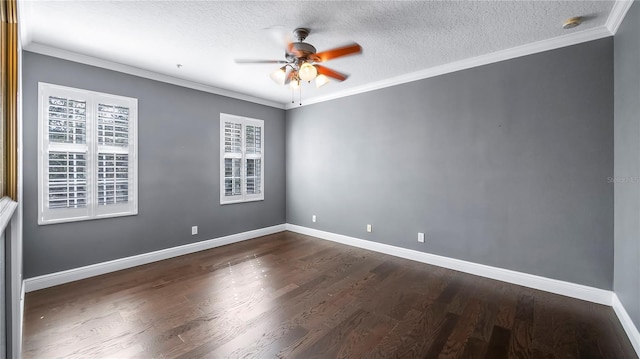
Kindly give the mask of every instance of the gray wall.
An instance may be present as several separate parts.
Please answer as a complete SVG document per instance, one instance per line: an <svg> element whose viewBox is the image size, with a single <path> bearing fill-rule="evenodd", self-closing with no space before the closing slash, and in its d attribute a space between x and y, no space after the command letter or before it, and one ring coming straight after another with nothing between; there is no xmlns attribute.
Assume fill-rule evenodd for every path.
<svg viewBox="0 0 640 359"><path fill-rule="evenodd" d="M615 149L615 253L614 290L637 327L640 328L640 168L640 4L636 1L630 9L615 37L614 50L615 80L615 123L614 127Z"/></svg>
<svg viewBox="0 0 640 359"><path fill-rule="evenodd" d="M251 230L285 223L285 114L283 110L211 94L28 52L23 52L24 144L24 274L26 278ZM37 224L37 87L38 81L138 98L139 112L139 214L134 216L41 226ZM219 112L264 119L265 126L265 201L221 206L219 200ZM191 236L191 225L199 225L199 235Z"/></svg>
<svg viewBox="0 0 640 359"><path fill-rule="evenodd" d="M361 94L287 111L287 222L373 241L605 289L613 289L613 185L606 182L613 172L613 38L599 40ZM417 243L417 232L426 232L427 244ZM366 233L366 223L373 224L373 233ZM310 222L315 213L318 223Z"/></svg>

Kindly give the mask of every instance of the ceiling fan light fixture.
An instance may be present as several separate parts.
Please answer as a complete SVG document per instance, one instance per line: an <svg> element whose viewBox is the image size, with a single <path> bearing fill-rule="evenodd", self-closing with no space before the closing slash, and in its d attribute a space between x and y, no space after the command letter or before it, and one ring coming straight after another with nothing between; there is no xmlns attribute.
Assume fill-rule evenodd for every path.
<svg viewBox="0 0 640 359"><path fill-rule="evenodd" d="M275 82L280 85L284 85L285 84L286 74L286 66L284 66L274 71L270 74L271 79Z"/></svg>
<svg viewBox="0 0 640 359"><path fill-rule="evenodd" d="M319 88L325 85L330 81L328 77L326 75L320 74L315 79L316 88Z"/></svg>
<svg viewBox="0 0 640 359"><path fill-rule="evenodd" d="M299 75L301 80L309 82L315 78L316 78L317 74L317 70L314 66L307 62L304 62L300 67L299 71Z"/></svg>
<svg viewBox="0 0 640 359"><path fill-rule="evenodd" d="M300 81L296 79L295 79L291 81L290 84L291 89L298 89L300 86Z"/></svg>

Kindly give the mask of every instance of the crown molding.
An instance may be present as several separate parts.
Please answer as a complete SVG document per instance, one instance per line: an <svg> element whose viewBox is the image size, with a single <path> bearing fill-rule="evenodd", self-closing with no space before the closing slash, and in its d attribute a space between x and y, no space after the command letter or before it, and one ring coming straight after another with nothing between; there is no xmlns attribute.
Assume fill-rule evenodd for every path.
<svg viewBox="0 0 640 359"><path fill-rule="evenodd" d="M16 5L17 3L18 25L18 36L21 42L21 45L28 44L30 41L28 34L26 30L28 27L27 22L28 16L24 16L27 12L28 8L31 5L22 0L17 0Z"/></svg>
<svg viewBox="0 0 640 359"><path fill-rule="evenodd" d="M615 35L619 28L634 0L616 0L609 14L609 16L604 26L610 31L611 35Z"/></svg>
<svg viewBox="0 0 640 359"><path fill-rule="evenodd" d="M277 108L284 109L284 105L280 103L248 95L207 85L139 68L119 63L77 53L34 42L32 42L22 48L25 50L31 52L58 58L84 64L102 68L153 80L223 96Z"/></svg>
<svg viewBox="0 0 640 359"><path fill-rule="evenodd" d="M349 96L424 79L507 60L542 52L612 36L612 34L608 28L603 26L602 26L523 45L495 52L437 66L411 73L367 84L324 96L306 98L304 105L287 104L285 109L292 109Z"/></svg>

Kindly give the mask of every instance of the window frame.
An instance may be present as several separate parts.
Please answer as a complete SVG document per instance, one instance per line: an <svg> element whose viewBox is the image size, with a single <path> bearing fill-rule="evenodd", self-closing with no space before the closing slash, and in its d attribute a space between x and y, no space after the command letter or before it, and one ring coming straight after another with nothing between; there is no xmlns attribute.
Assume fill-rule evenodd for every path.
<svg viewBox="0 0 640 359"><path fill-rule="evenodd" d="M135 215L138 213L138 138L137 134L138 112L138 100L134 98L39 82L38 89L38 224L42 225ZM86 154L86 208L62 208L52 209L48 207L49 195L48 181L49 173L49 153L58 151L81 152L82 148ZM50 142L49 135L48 100L50 95L77 99L86 101L85 136L85 144ZM126 203L103 205L98 204L99 181L98 174L99 153L128 153L128 198ZM127 147L121 147L101 145L98 142L98 107L99 103L129 107Z"/></svg>
<svg viewBox="0 0 640 359"><path fill-rule="evenodd" d="M221 205L259 201L264 200L264 186L265 178L264 171L265 155L264 151L265 139L265 135L264 120L246 117L224 113L220 113L220 188L219 192ZM237 158L241 159L241 166L240 170L241 176L241 194L238 196L233 196L229 197L225 196L225 158ZM241 143L241 154L231 154L227 155L225 151L225 122L231 122L242 126L241 134L242 138ZM260 158L260 193L256 194L248 194L246 190L246 163L247 159L257 159ZM246 139L246 126L251 126L260 127L261 131L260 155L246 153L247 142Z"/></svg>

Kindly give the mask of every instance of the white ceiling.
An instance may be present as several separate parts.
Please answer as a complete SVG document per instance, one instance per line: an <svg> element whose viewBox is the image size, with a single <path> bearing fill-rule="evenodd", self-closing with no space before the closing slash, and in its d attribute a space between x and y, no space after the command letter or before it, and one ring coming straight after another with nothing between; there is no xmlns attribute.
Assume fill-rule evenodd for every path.
<svg viewBox="0 0 640 359"><path fill-rule="evenodd" d="M172 77L226 93L239 93L239 97L283 107L291 102L291 91L286 87L275 84L268 75L278 66L269 64L242 65L234 63L234 58L284 59L284 50L266 28L281 27L290 31L297 27L308 27L312 32L306 40L321 51L356 41L364 48L363 54L329 61L323 65L351 75L344 83L334 81L319 89L307 83L303 88L303 102L310 103L372 88L419 78L426 70L509 49L561 40L580 42L591 37L601 37L610 33L610 15L617 13L613 1L351 1L301 1L271 2L217 1L44 1L20 0L20 30L24 49L45 53L73 53L87 56L134 68ZM576 29L564 30L560 27L564 20L574 16L583 16L587 20Z"/></svg>

